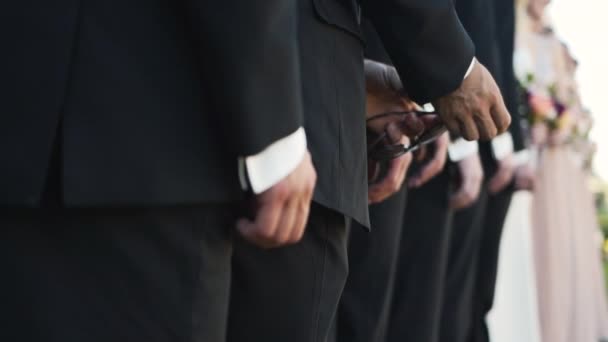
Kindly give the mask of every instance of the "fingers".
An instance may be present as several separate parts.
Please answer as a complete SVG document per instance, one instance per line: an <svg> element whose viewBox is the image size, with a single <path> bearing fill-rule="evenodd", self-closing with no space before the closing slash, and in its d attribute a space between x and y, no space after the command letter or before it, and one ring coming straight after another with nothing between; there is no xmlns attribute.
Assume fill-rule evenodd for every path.
<svg viewBox="0 0 608 342"><path fill-rule="evenodd" d="M490 113L494 124L496 129L496 134L502 134L507 130L511 123L511 116L508 111L502 97L497 88L498 95L496 101L490 109Z"/></svg>
<svg viewBox="0 0 608 342"><path fill-rule="evenodd" d="M480 140L489 140L497 135L497 129L494 122L492 118L489 114L485 113L480 113L478 112L474 114L473 118L478 129L479 135Z"/></svg>
<svg viewBox="0 0 608 342"><path fill-rule="evenodd" d="M516 173L515 178L515 183L516 189L521 190L533 190L535 183L535 173L530 167L526 165L519 168Z"/></svg>
<svg viewBox="0 0 608 342"><path fill-rule="evenodd" d="M414 111L420 109L420 108L415 102L408 98L403 96L400 97L400 98L402 106L404 111Z"/></svg>
<svg viewBox="0 0 608 342"><path fill-rule="evenodd" d="M462 83L459 89L439 100L437 108L450 132L461 136L467 140L488 140L506 131L511 122L511 118L505 105L499 89L493 77L481 63L476 62L472 72Z"/></svg>
<svg viewBox="0 0 608 342"><path fill-rule="evenodd" d="M283 208L278 224L279 229L277 229L273 241L278 245L285 245L294 242L290 240L294 230L298 229L298 227L295 227L295 223L299 215L298 211L299 207L299 199L294 199L292 198L286 202Z"/></svg>
<svg viewBox="0 0 608 342"><path fill-rule="evenodd" d="M488 185L488 189L491 194L495 194L505 189L513 179L514 174L512 169L502 168L493 176Z"/></svg>
<svg viewBox="0 0 608 342"><path fill-rule="evenodd" d="M379 182L369 187L368 194L368 200L369 204L377 203L381 202L386 199L399 190L399 184L398 186L399 176L398 174L399 170L399 163L401 158L398 158L391 161L390 166L388 172L384 178Z"/></svg>
<svg viewBox="0 0 608 342"><path fill-rule="evenodd" d="M430 162L425 165L408 183L409 187L413 188L417 188L425 184L436 175L441 171L439 167L439 162L436 158L432 158Z"/></svg>
<svg viewBox="0 0 608 342"><path fill-rule="evenodd" d="M506 172L502 171L497 173L491 178L489 183L488 185L488 189L491 194L495 194L501 191L505 188L506 188L512 178Z"/></svg>
<svg viewBox="0 0 608 342"><path fill-rule="evenodd" d="M412 188L416 188L420 187L425 184L434 177L441 172L445 163L445 157L440 156L436 154L427 164L422 167L418 173L409 180L408 186Z"/></svg>
<svg viewBox="0 0 608 342"><path fill-rule="evenodd" d="M262 248L270 248L282 246L299 241L303 236L308 217L310 205L316 180L316 174L309 153L307 153L304 159L290 175L268 190L256 196L256 200L258 208L253 221L246 219L237 220L237 229L245 239Z"/></svg>
<svg viewBox="0 0 608 342"><path fill-rule="evenodd" d="M441 117L437 115L425 115L418 117L423 123L424 125L424 129L429 129L440 125L444 122L443 121Z"/></svg>
<svg viewBox="0 0 608 342"><path fill-rule="evenodd" d="M433 104L445 126L447 127L448 131L455 135L461 136L461 127L459 121L454 113L452 108L453 104L453 100L450 96L443 98Z"/></svg>
<svg viewBox="0 0 608 342"><path fill-rule="evenodd" d="M301 240L304 234L305 230L308 220L310 209L310 201L306 202L302 200L299 204L299 209L298 211L299 215L297 215L294 225L295 229L293 229L289 240L290 243L295 243Z"/></svg>
<svg viewBox="0 0 608 342"><path fill-rule="evenodd" d="M386 131L391 142L392 143L397 143L402 140L403 134L401 129L395 123L391 123L387 125L386 130Z"/></svg>
<svg viewBox="0 0 608 342"><path fill-rule="evenodd" d="M278 245L275 235L278 228L278 224L280 219L283 214L283 206L284 204L282 200L276 200L267 202L261 205L256 214L256 219L252 221L245 219L240 219L237 223L237 228L244 238L257 245L263 248L270 248Z"/></svg>
<svg viewBox="0 0 608 342"><path fill-rule="evenodd" d="M401 125L401 129L404 134L409 137L414 137L420 135L424 131L425 127L425 123L415 114L407 114L403 119L403 124Z"/></svg>
<svg viewBox="0 0 608 342"><path fill-rule="evenodd" d="M461 187L458 191L451 196L450 201L450 207L455 210L459 210L467 207L473 201L470 195L469 195L464 187Z"/></svg>
<svg viewBox="0 0 608 342"><path fill-rule="evenodd" d="M473 179L464 177L462 185L459 190L452 196L450 200L450 205L452 209L458 210L463 209L472 205L478 198L481 187L481 182L478 182Z"/></svg>
<svg viewBox="0 0 608 342"><path fill-rule="evenodd" d="M488 185L489 187L489 191L491 194L495 194L505 189L513 180L515 173L515 166L512 153L504 157L500 161L499 159L498 169L494 176L490 180Z"/></svg>
<svg viewBox="0 0 608 342"><path fill-rule="evenodd" d="M461 120L459 122L459 130L462 137L466 140L472 141L479 140L479 133L478 128L476 123L471 116L461 116Z"/></svg>
<svg viewBox="0 0 608 342"><path fill-rule="evenodd" d="M449 136L447 133L442 136L438 138L435 144L434 157L424 166L423 166L419 172L408 181L408 186L412 188L417 188L425 184L434 177L442 171L444 167L447 160L447 147L449 143Z"/></svg>
<svg viewBox="0 0 608 342"><path fill-rule="evenodd" d="M395 130L397 136L394 137L393 141L398 141L401 137L401 135L405 135L409 137L413 137L422 133L426 127L424 123L415 113L402 116L392 116L377 119L367 122L367 127L377 133L382 133L391 126L398 128L398 130ZM393 107L385 103L383 106L375 106L384 108L379 112L401 111L403 107Z"/></svg>
<svg viewBox="0 0 608 342"><path fill-rule="evenodd" d="M405 155L391 161L387 174L380 182L370 186L368 192L368 200L370 204L381 202L400 190L405 178L406 173L411 161L412 157L410 153Z"/></svg>
<svg viewBox="0 0 608 342"><path fill-rule="evenodd" d="M532 182L528 179L524 177L517 177L516 179L515 186L517 190L526 190L530 191L533 190L534 186L533 182Z"/></svg>
<svg viewBox="0 0 608 342"><path fill-rule="evenodd" d="M413 160L419 163L424 161L426 159L427 151L427 146L423 145L422 146L413 152Z"/></svg>
<svg viewBox="0 0 608 342"><path fill-rule="evenodd" d="M460 173L462 181L459 190L450 198L450 206L456 210L465 208L473 204L477 199L479 195L483 178L483 172L478 155L474 155L459 162Z"/></svg>

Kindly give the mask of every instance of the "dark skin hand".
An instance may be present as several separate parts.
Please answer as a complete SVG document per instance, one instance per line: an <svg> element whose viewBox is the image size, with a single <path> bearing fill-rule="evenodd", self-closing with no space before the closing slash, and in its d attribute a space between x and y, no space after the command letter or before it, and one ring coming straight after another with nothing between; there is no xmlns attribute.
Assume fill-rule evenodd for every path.
<svg viewBox="0 0 608 342"><path fill-rule="evenodd" d="M481 63L476 62L470 74L465 79L457 90L433 102L433 104L451 133L462 136L465 140L489 140L506 131L510 124L511 118L496 82L486 68Z"/></svg>

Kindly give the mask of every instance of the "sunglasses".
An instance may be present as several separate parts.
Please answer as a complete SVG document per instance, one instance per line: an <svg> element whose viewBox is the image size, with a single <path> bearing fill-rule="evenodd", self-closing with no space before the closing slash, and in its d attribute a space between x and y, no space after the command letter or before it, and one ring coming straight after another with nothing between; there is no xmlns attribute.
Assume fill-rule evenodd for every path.
<svg viewBox="0 0 608 342"><path fill-rule="evenodd" d="M382 162L391 160L399 157L409 152L415 151L421 147L432 142L448 130L442 122L437 120L435 125L425 129L423 133L412 139L408 146L391 141L389 133L385 129L382 134L373 133L368 129L368 158L373 160ZM393 116L399 116L403 117L413 114L420 117L425 116L436 117L437 113L433 112L417 111L409 111L407 112L389 112L376 115L368 119L367 122Z"/></svg>

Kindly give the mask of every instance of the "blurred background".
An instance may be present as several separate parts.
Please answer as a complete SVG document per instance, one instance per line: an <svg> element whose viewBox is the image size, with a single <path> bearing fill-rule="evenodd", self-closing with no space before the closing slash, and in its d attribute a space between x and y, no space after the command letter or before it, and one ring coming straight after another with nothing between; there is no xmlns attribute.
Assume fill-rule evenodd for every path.
<svg viewBox="0 0 608 342"><path fill-rule="evenodd" d="M583 102L590 111L594 119L595 125L591 132L591 137L597 144L597 151L593 163L594 168L593 177L590 181L592 188L596 194L599 220L605 236L608 236L608 101L608 48L606 44L608 29L608 19L606 15L608 11L608 1L602 0L553 0L549 8L550 19L557 34L563 38L579 62L579 67L577 75ZM608 256L608 243L605 243L604 251Z"/></svg>

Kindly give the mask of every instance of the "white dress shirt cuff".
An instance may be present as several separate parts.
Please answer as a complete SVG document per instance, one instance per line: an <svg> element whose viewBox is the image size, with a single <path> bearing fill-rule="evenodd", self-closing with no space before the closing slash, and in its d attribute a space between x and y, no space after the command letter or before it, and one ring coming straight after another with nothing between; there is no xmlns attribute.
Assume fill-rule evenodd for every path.
<svg viewBox="0 0 608 342"><path fill-rule="evenodd" d="M539 149L535 146L532 146L527 149L514 153L514 160L516 166L522 166L528 164L535 168L538 166L540 155Z"/></svg>
<svg viewBox="0 0 608 342"><path fill-rule="evenodd" d="M501 160L514 152L514 145L512 135L508 132L506 132L497 136L491 141L493 155L496 160Z"/></svg>
<svg viewBox="0 0 608 342"><path fill-rule="evenodd" d="M466 79L471 73L472 72L477 60L476 59L474 56L470 64L468 69L467 70L463 79Z"/></svg>
<svg viewBox="0 0 608 342"><path fill-rule="evenodd" d="M467 141L463 138L459 138L451 143L448 147L448 153L449 157L452 162L458 162L474 154L478 153L478 143L475 141Z"/></svg>
<svg viewBox="0 0 608 342"><path fill-rule="evenodd" d="M516 166L522 166L531 162L532 158L532 153L529 149L525 149L514 153L514 162Z"/></svg>
<svg viewBox="0 0 608 342"><path fill-rule="evenodd" d="M249 190L249 186L254 194L262 193L278 183L294 171L305 155L307 150L307 143L305 130L301 127L293 133L273 143L256 155L239 158L239 177L243 190Z"/></svg>

